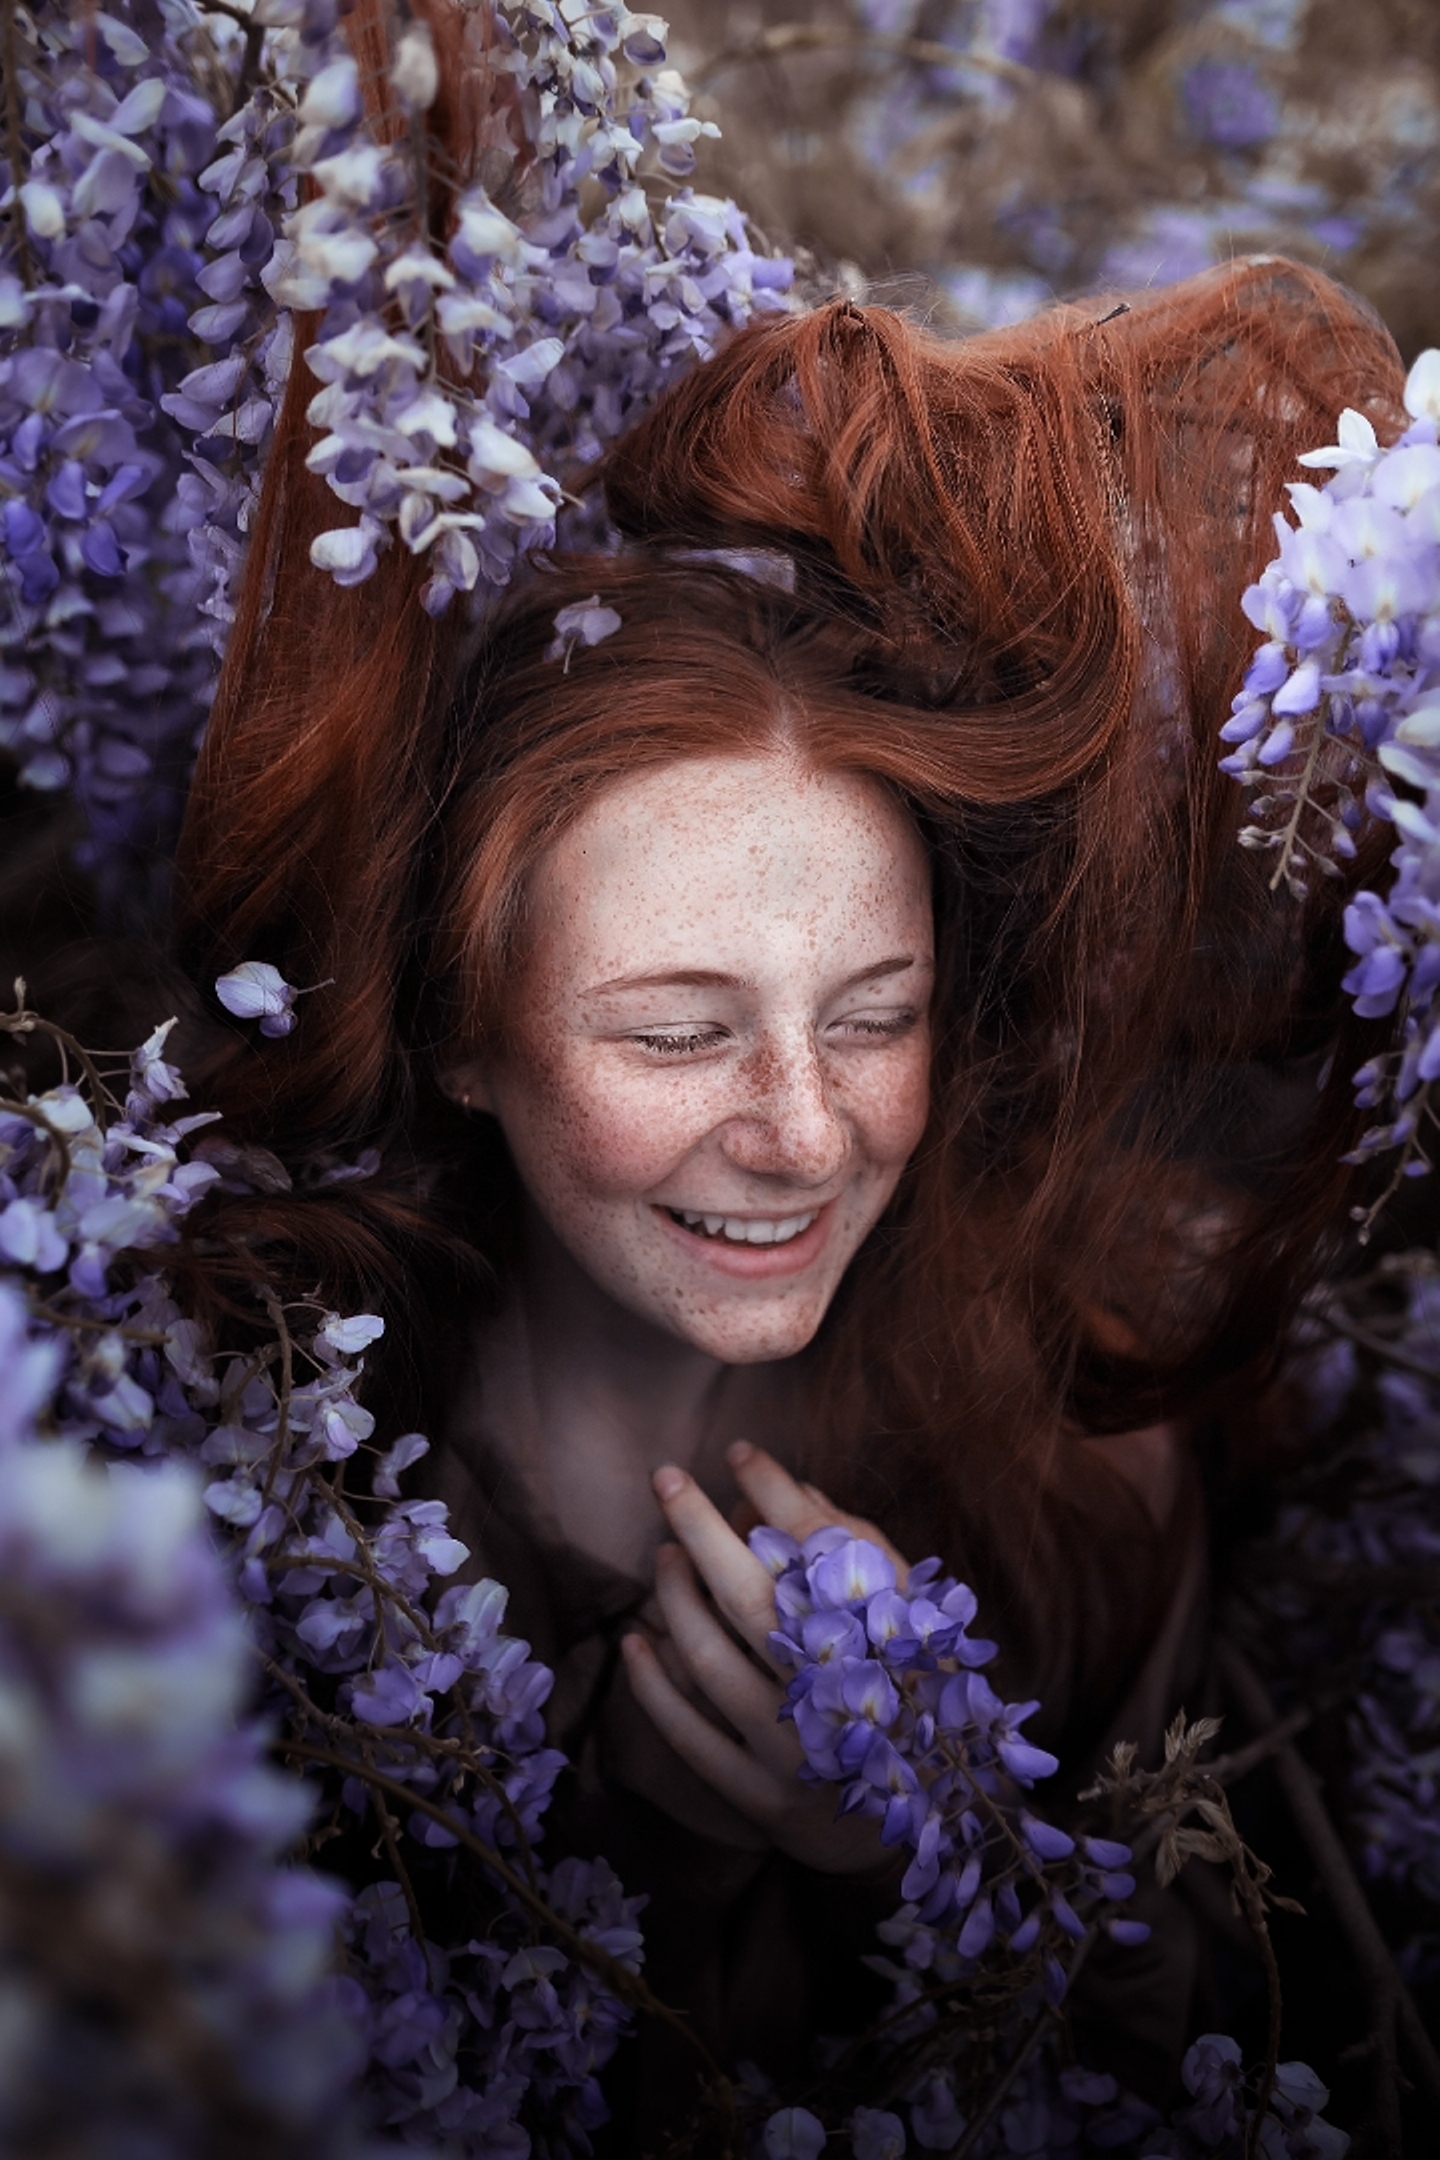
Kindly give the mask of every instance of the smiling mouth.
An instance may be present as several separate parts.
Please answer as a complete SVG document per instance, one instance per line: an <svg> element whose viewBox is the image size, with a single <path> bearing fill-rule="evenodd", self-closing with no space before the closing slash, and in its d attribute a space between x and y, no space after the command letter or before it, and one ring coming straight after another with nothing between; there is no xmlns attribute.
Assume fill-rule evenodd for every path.
<svg viewBox="0 0 1440 2160"><path fill-rule="evenodd" d="M737 1245L768 1246L788 1243L805 1232L816 1220L819 1210L773 1219L734 1217L670 1208L664 1211L682 1228L702 1239Z"/></svg>

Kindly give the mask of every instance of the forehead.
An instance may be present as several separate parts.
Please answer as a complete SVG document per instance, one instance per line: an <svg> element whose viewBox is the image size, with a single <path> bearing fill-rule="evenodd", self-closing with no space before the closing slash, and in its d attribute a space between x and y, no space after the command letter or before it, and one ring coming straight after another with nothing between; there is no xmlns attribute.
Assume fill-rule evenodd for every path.
<svg viewBox="0 0 1440 2160"><path fill-rule="evenodd" d="M530 891L535 957L597 979L663 965L731 967L743 974L806 950L819 960L840 947L857 950L856 965L864 965L871 944L892 954L897 936L928 938L929 874L923 846L904 810L880 784L861 775L816 772L786 755L684 760L633 776L608 787L550 848L537 867Z"/></svg>

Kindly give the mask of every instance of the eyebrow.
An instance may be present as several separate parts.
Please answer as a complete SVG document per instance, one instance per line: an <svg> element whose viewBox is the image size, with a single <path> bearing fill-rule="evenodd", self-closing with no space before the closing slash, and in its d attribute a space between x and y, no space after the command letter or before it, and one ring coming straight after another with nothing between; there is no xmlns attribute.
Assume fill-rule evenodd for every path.
<svg viewBox="0 0 1440 2160"><path fill-rule="evenodd" d="M612 979L590 987L584 994L592 997L613 992L650 988L708 988L747 989L755 987L748 979L721 971L700 969L676 969L650 974ZM913 967L917 963L914 953L891 957L856 971L837 986L837 994L865 983L884 979Z"/></svg>

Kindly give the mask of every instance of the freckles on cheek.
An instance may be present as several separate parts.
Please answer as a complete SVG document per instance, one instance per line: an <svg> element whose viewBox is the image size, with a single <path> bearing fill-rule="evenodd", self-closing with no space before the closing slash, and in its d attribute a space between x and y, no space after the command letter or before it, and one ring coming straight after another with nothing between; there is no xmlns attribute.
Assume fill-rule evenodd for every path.
<svg viewBox="0 0 1440 2160"><path fill-rule="evenodd" d="M902 1164L922 1139L929 1112L930 1084L928 1046L875 1074L864 1112L874 1150L881 1159Z"/></svg>
<svg viewBox="0 0 1440 2160"><path fill-rule="evenodd" d="M543 1084L546 1091L545 1123L571 1181L602 1197L627 1197L651 1188L672 1168L692 1137L691 1125L671 1091L636 1085L633 1075L585 1069L552 1073Z"/></svg>

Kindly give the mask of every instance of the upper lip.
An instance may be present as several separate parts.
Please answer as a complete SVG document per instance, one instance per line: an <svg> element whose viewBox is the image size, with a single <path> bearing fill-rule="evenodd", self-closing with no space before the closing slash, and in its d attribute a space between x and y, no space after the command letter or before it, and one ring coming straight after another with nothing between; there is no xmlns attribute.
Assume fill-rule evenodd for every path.
<svg viewBox="0 0 1440 2160"><path fill-rule="evenodd" d="M666 1202L656 1203L668 1212L720 1216L735 1220L768 1222L788 1220L803 1214L816 1213L829 1201L811 1199L760 1210L700 1202Z"/></svg>

